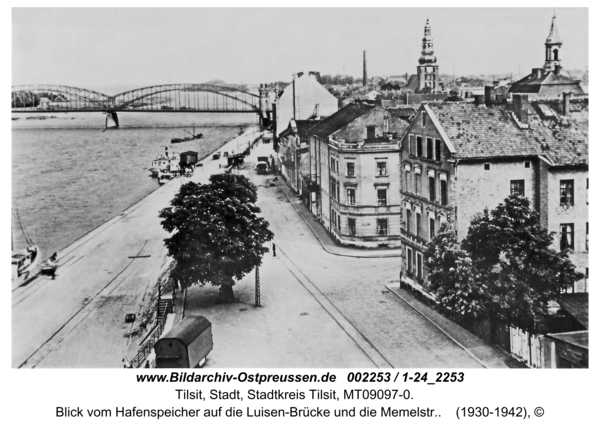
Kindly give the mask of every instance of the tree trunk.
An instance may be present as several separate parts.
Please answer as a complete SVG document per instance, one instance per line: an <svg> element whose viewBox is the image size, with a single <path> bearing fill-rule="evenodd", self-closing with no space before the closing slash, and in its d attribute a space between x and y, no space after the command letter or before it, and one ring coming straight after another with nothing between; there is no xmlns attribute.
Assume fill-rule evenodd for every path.
<svg viewBox="0 0 600 428"><path fill-rule="evenodd" d="M235 298L233 290L233 285L231 284L223 284L220 286L218 302L221 303L233 303L235 302Z"/></svg>

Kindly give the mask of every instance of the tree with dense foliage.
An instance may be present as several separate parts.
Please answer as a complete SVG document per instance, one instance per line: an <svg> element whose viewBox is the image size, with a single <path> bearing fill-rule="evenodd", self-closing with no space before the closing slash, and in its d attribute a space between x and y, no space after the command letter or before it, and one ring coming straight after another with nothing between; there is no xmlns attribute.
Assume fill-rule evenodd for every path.
<svg viewBox="0 0 600 428"><path fill-rule="evenodd" d="M169 207L161 210L160 214L162 227L173 235L164 241L170 255L176 262L172 275L184 288L196 284L204 285L208 283L220 287L219 301L228 303L234 301L233 285L256 267L260 266L263 255L269 251L264 244L274 238L267 221L257 215L261 211L255 204L257 200L256 187L244 176L229 174L212 175L207 185L189 182L182 186Z"/></svg>
<svg viewBox="0 0 600 428"><path fill-rule="evenodd" d="M427 265L433 267L434 275L430 275L432 286L447 303L447 309L461 315L465 309L474 316L484 315L523 327L530 327L535 317L545 315L548 303L558 297L561 291L584 277L569 259L567 250L559 252L553 249L554 235L541 227L537 212L531 209L529 199L517 194L512 194L490 212L487 208L473 219L460 249L448 237L440 236L430 243L426 257ZM451 269L454 265L461 268L456 274ZM446 279L442 271L447 268ZM470 306L464 303L470 300Z"/></svg>
<svg viewBox="0 0 600 428"><path fill-rule="evenodd" d="M440 306L447 312L457 314L466 319L472 319L484 317L486 313L485 301L486 297L486 287L479 282L477 273L473 268L472 260L467 252L460 247L454 230L447 224L443 224L434 238L429 244L424 256L427 264L428 272L428 278L431 284L432 290L437 295Z"/></svg>

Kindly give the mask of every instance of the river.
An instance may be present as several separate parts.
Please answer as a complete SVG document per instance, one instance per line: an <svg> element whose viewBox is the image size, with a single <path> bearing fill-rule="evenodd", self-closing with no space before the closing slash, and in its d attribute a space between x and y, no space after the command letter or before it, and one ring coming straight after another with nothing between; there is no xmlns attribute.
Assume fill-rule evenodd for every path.
<svg viewBox="0 0 600 428"><path fill-rule="evenodd" d="M156 179L150 177L149 168L153 159L168 147L178 153L190 150L197 151L202 158L236 135L240 128L258 124L255 114L191 113L119 113L120 127L105 129L105 115L101 113L63 113L43 114L24 113L12 115L12 238L14 251L27 246L22 230L40 247L44 258L64 248L80 237L118 214L159 187ZM191 132L193 124L205 138L173 145L169 144L171 138L187 136L183 128ZM21 219L22 229L16 215ZM48 117L44 121L38 117Z"/></svg>

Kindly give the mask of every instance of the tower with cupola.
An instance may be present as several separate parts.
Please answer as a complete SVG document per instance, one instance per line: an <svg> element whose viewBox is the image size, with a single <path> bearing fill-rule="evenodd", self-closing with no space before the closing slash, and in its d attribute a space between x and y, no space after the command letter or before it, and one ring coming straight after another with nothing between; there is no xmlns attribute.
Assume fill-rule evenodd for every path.
<svg viewBox="0 0 600 428"><path fill-rule="evenodd" d="M424 36L422 40L422 47L421 56L419 59L419 65L417 66L418 86L418 90L422 92L425 88L429 88L432 93L440 90L439 85L439 74L437 62L433 49L433 39L431 35L431 28L427 19L424 30Z"/></svg>

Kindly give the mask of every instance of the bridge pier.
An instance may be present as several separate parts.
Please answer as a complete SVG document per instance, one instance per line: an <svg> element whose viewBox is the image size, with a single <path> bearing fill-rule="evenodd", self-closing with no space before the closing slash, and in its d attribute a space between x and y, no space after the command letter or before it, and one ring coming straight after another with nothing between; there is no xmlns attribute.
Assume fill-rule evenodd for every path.
<svg viewBox="0 0 600 428"><path fill-rule="evenodd" d="M109 119L110 118L114 124L115 125L110 127L119 127L119 121L118 116L116 111L110 111L106 113L105 128L107 128L109 127L108 123Z"/></svg>

